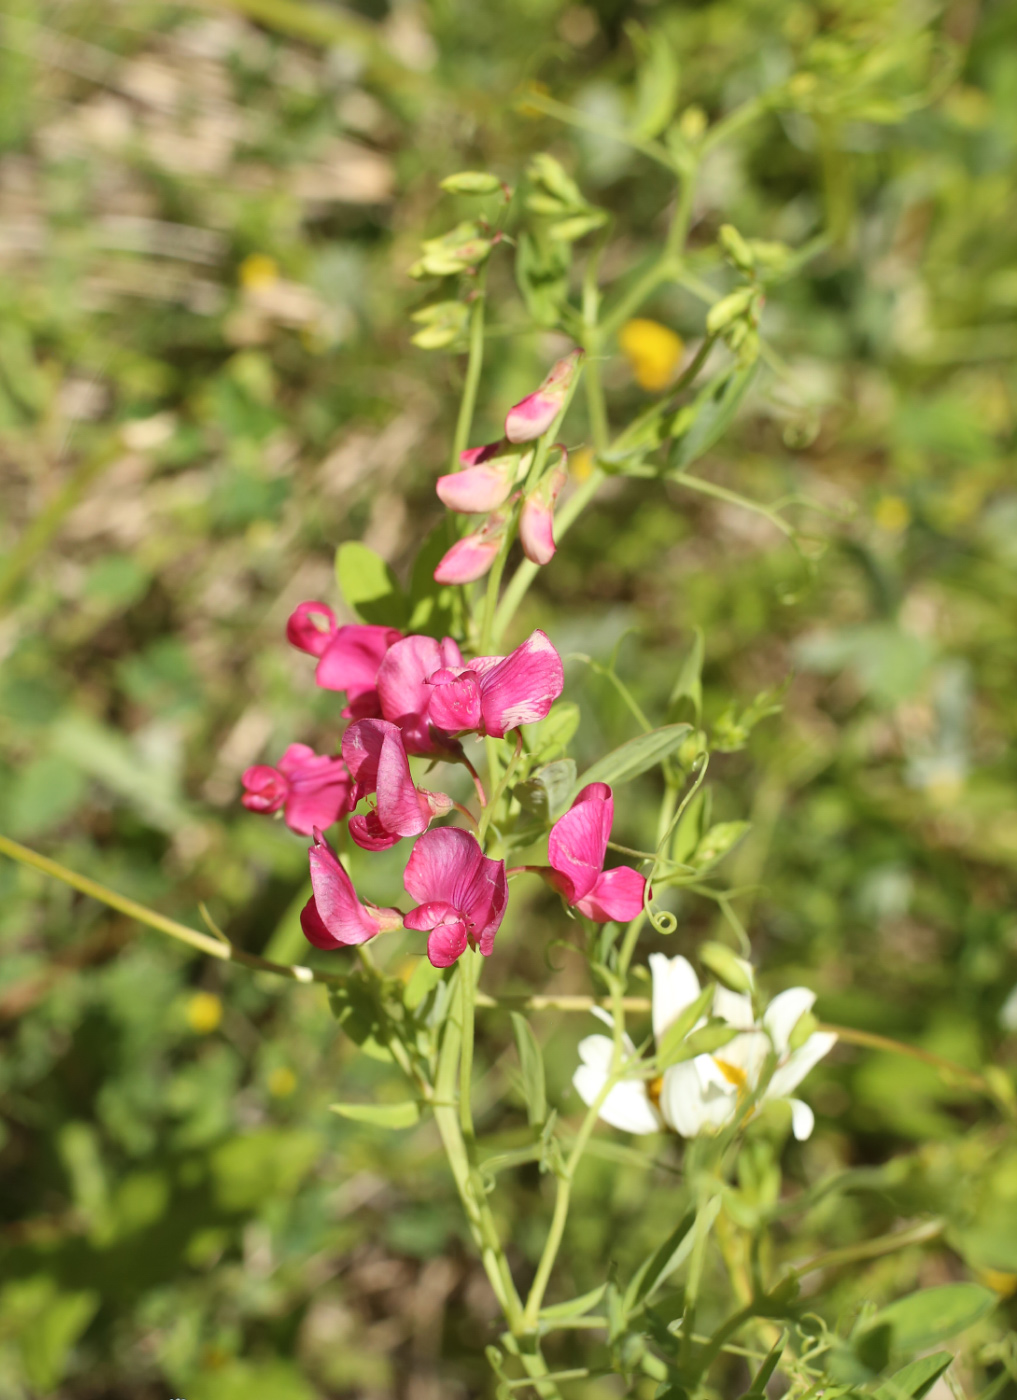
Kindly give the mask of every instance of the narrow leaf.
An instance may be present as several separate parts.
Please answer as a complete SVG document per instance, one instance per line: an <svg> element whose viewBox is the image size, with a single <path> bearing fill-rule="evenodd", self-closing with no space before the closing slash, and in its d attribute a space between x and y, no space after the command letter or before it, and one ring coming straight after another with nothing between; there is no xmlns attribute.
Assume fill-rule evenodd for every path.
<svg viewBox="0 0 1017 1400"><path fill-rule="evenodd" d="M542 1125L547 1115L546 1091L543 1059L540 1048L529 1022L519 1012L513 1012L511 1016L522 1073L528 1120L531 1126L538 1127Z"/></svg>
<svg viewBox="0 0 1017 1400"><path fill-rule="evenodd" d="M404 1101L399 1103L385 1104L332 1104L329 1109L345 1118L370 1125L395 1129L402 1129L410 1127L417 1123L420 1117L420 1105L414 1101Z"/></svg>
<svg viewBox="0 0 1017 1400"><path fill-rule="evenodd" d="M705 639L703 629L695 626L693 634L693 643L684 661L671 693L668 706L668 719L676 717L682 701L687 700L692 704L697 725L701 722L702 704L702 671L705 653Z"/></svg>
<svg viewBox="0 0 1017 1400"><path fill-rule="evenodd" d="M627 1311L646 1298L671 1274L682 1260L678 1257L684 1241L689 1237L695 1221L695 1210L691 1209L685 1214L677 1225L644 1263L634 1276L625 1297L625 1306Z"/></svg>
<svg viewBox="0 0 1017 1400"><path fill-rule="evenodd" d="M580 780L582 786L595 782L614 784L624 783L655 767L679 747L692 731L691 726L685 723L668 725L633 738L588 768Z"/></svg>
<svg viewBox="0 0 1017 1400"><path fill-rule="evenodd" d="M684 470L713 446L729 427L752 380L756 368L755 364L724 372L708 384L696 399L693 410L694 415L691 424L672 450L669 464L672 469Z"/></svg>
<svg viewBox="0 0 1017 1400"><path fill-rule="evenodd" d="M442 978L445 970L432 965L428 958L421 956L406 985L403 997L404 1003L408 1010L416 1010Z"/></svg>
<svg viewBox="0 0 1017 1400"><path fill-rule="evenodd" d="M573 759L559 759L540 768L525 782L514 787L514 794L524 809L544 821L554 820L561 814L576 786L576 765Z"/></svg>
<svg viewBox="0 0 1017 1400"><path fill-rule="evenodd" d="M941 1351L911 1362L893 1374L874 1391L875 1400L920 1400L953 1361L952 1353Z"/></svg>
<svg viewBox="0 0 1017 1400"><path fill-rule="evenodd" d="M889 1325L893 1332L893 1349L899 1352L915 1352L935 1345L965 1330L993 1310L999 1301L996 1292L977 1284L962 1282L928 1288L899 1299L880 1310L871 1321L870 1328Z"/></svg>
<svg viewBox="0 0 1017 1400"><path fill-rule="evenodd" d="M541 1320L556 1321L582 1316L589 1312L603 1297L607 1287L606 1282L590 1292L562 1303L543 1308L540 1314Z"/></svg>

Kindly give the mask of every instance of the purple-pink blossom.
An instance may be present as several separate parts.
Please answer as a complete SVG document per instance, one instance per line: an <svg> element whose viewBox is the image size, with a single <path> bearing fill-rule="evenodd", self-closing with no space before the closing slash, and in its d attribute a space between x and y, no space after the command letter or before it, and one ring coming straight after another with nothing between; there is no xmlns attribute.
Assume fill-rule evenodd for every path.
<svg viewBox="0 0 1017 1400"><path fill-rule="evenodd" d="M483 576L489 571L503 544L508 517L505 513L495 512L489 516L479 530L460 539L447 551L434 571L434 581L444 585L463 584L475 581Z"/></svg>
<svg viewBox="0 0 1017 1400"><path fill-rule="evenodd" d="M464 666L436 669L429 677L430 695L429 717L432 725L450 735L473 731L500 738L510 730L545 718L555 700L562 692L564 680L561 658L543 631L537 630L508 656L477 658Z"/></svg>
<svg viewBox="0 0 1017 1400"><path fill-rule="evenodd" d="M564 407L583 356L583 351L577 348L556 363L538 389L530 394L510 409L505 422L505 435L511 443L519 443L531 441L543 435L552 425Z"/></svg>
<svg viewBox="0 0 1017 1400"><path fill-rule="evenodd" d="M507 904L508 892L504 861L484 857L475 836L461 829L449 826L426 832L414 845L404 875L405 888L418 905L402 918L405 928L429 932L426 955L435 967L448 967L470 946L489 956Z"/></svg>
<svg viewBox="0 0 1017 1400"><path fill-rule="evenodd" d="M613 793L606 783L591 783L581 790L571 807L552 827L548 843L549 870L545 876L571 905L596 922L614 921L627 922L637 917L643 907L646 880L632 868L621 865L605 872L604 865L613 819Z"/></svg>
<svg viewBox="0 0 1017 1400"><path fill-rule="evenodd" d="M372 795L376 797L376 806L367 813L351 815L348 825L351 837L362 849L373 850L388 848L404 837L418 835L426 830L432 819L451 810L452 800L444 793L420 790L414 785L401 732L396 725L385 720L367 718L350 724L342 740L343 757L354 779L353 802Z"/></svg>
<svg viewBox="0 0 1017 1400"><path fill-rule="evenodd" d="M354 805L351 778L343 759L318 754L306 744L296 743L289 746L276 766L261 764L250 767L241 775L245 791L242 800L245 807L254 812L271 813L283 808L286 824L300 835L311 835L315 827L326 828L351 811Z"/></svg>
<svg viewBox="0 0 1017 1400"><path fill-rule="evenodd" d="M379 715L380 711L376 685L378 669L388 649L403 636L399 629L373 624L348 624L337 626L334 612L324 603L311 601L299 604L287 622L287 638L294 646L319 658L315 679L322 688L346 692L347 702L343 715L356 718Z"/></svg>
<svg viewBox="0 0 1017 1400"><path fill-rule="evenodd" d="M466 450L460 454L461 470L441 476L436 483L436 491L439 498L449 509L468 514L480 514L495 510L507 500L515 483L531 458L531 454L514 451L502 442L498 442Z"/></svg>
<svg viewBox="0 0 1017 1400"><path fill-rule="evenodd" d="M567 470L564 464L565 455L563 450L562 455L563 460L548 472L537 485L524 499L521 510L519 524L519 535L524 554L532 562L538 565L545 565L552 559L556 551L553 524L554 505L567 479Z"/></svg>
<svg viewBox="0 0 1017 1400"><path fill-rule="evenodd" d="M402 927L402 915L397 909L374 906L359 899L348 875L319 829L315 830L309 854L312 896L301 912L301 926L305 936L314 946L327 950L364 943L380 933Z"/></svg>
<svg viewBox="0 0 1017 1400"><path fill-rule="evenodd" d="M382 717L400 727L407 754L430 754L442 747L431 732L427 716L431 693L426 678L444 667L462 666L462 656L456 643L448 636L440 642L428 636L412 635L394 643L386 653L377 673L377 687Z"/></svg>

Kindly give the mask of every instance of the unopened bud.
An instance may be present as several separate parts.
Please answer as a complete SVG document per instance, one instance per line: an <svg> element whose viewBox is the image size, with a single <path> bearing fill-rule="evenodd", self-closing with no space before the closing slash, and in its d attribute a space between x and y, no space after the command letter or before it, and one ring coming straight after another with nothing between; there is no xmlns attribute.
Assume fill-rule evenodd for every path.
<svg viewBox="0 0 1017 1400"><path fill-rule="evenodd" d="M486 172L466 171L446 176L440 183L441 189L448 193L468 195L489 195L502 189L502 182L494 175Z"/></svg>
<svg viewBox="0 0 1017 1400"><path fill-rule="evenodd" d="M738 993L749 994L754 990L754 980L751 965L725 945L710 941L701 945L698 951L700 960L726 987Z"/></svg>
<svg viewBox="0 0 1017 1400"><path fill-rule="evenodd" d="M519 443L533 440L541 436L551 427L566 403L583 357L583 350L576 348L555 364L539 388L511 408L505 420L505 433L510 442Z"/></svg>

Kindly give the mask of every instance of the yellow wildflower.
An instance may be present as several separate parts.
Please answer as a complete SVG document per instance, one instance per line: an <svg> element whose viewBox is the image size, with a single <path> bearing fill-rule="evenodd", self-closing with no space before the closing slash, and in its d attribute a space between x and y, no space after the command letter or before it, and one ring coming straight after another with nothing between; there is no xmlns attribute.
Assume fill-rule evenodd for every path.
<svg viewBox="0 0 1017 1400"><path fill-rule="evenodd" d="M223 1009L221 1001L217 995L207 992L197 992L189 1000L186 1010L186 1018L191 1029L198 1034L208 1034L215 1031L221 1023Z"/></svg>
<svg viewBox="0 0 1017 1400"><path fill-rule="evenodd" d="M283 1098L290 1096L295 1090L297 1086L297 1079L293 1071L285 1066L279 1066L271 1071L268 1077L267 1084L269 1093L274 1097Z"/></svg>
<svg viewBox="0 0 1017 1400"><path fill-rule="evenodd" d="M239 272L240 283L245 289L256 292L267 289L279 280L279 270L276 261L270 256L255 252L246 257L240 265Z"/></svg>
<svg viewBox="0 0 1017 1400"><path fill-rule="evenodd" d="M674 377L684 349L682 339L666 326L651 320L638 318L628 321L621 329L618 336L620 347L627 358L637 381L641 387L651 392L664 390Z"/></svg>
<svg viewBox="0 0 1017 1400"><path fill-rule="evenodd" d="M874 516L877 525L883 530L892 534L902 533L911 522L911 513L907 502L898 495L887 495L880 498L875 507Z"/></svg>
<svg viewBox="0 0 1017 1400"><path fill-rule="evenodd" d="M594 453L588 446L579 449L571 455L569 464L571 476L575 482L581 483L589 479L594 467Z"/></svg>

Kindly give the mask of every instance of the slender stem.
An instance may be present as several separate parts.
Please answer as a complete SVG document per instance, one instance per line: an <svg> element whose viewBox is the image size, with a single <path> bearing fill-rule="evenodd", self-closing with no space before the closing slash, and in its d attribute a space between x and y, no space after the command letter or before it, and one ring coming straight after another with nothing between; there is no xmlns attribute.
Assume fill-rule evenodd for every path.
<svg viewBox="0 0 1017 1400"><path fill-rule="evenodd" d="M468 770L474 783L481 809L486 809L487 805L487 798L483 783L475 767L469 758L463 753L459 760Z"/></svg>
<svg viewBox="0 0 1017 1400"><path fill-rule="evenodd" d="M932 1219L912 1228L827 1252L818 1256L794 1269L794 1275L799 1278L814 1272L883 1256L911 1246L928 1242L941 1236L946 1227L946 1222L941 1219Z"/></svg>
<svg viewBox="0 0 1017 1400"><path fill-rule="evenodd" d="M478 830L478 824L476 816L463 804L453 799L452 804L455 810L467 819L475 832Z"/></svg>
<svg viewBox="0 0 1017 1400"><path fill-rule="evenodd" d="M680 470L672 470L667 473L667 479L676 482L702 494L715 498L754 512L764 517L788 538L794 538L796 531L792 526L773 510L737 493Z"/></svg>
<svg viewBox="0 0 1017 1400"><path fill-rule="evenodd" d="M638 138L621 126L611 121L598 118L588 113L568 106L534 89L529 89L519 98L518 104L521 108L535 110L556 118L564 123L629 146L639 151L651 159L673 170L674 164L671 156L666 147L657 142Z"/></svg>
<svg viewBox="0 0 1017 1400"><path fill-rule="evenodd" d="M594 343L587 345L588 355L586 371L586 391L587 407L595 449L599 453L605 452L608 448L610 440L610 431L599 364L594 346L599 346L599 336Z"/></svg>
<svg viewBox="0 0 1017 1400"><path fill-rule="evenodd" d="M872 1032L828 1024L820 1024L819 1029L835 1034L841 1041L863 1047L905 1055L922 1062L953 1078L959 1079L974 1089L994 1097L991 1087L983 1076L939 1055Z"/></svg>
<svg viewBox="0 0 1017 1400"><path fill-rule="evenodd" d="M514 752L498 782L493 792L491 800L481 817L478 835L482 843L486 834L491 817L496 810L506 790L523 751L523 739L521 729L516 728L516 740Z"/></svg>
<svg viewBox="0 0 1017 1400"><path fill-rule="evenodd" d="M190 928L61 865L0 834L0 853L23 865L36 869L121 913L219 960L238 963L256 970L268 972L303 983L342 983L346 979L342 975L323 972L301 965L282 965L246 952L209 934Z"/></svg>
<svg viewBox="0 0 1017 1400"><path fill-rule="evenodd" d="M459 1107L460 1126L466 1139L471 1142L475 1135L472 1114L472 1081L475 1028L475 1008L476 986L479 969L477 963L481 955L470 950L461 958L458 982L462 1036L460 1059L460 1084Z"/></svg>
<svg viewBox="0 0 1017 1400"><path fill-rule="evenodd" d="M474 302L471 310L467 367L463 393L460 403L451 456L450 471L458 471L460 467L460 454L467 448L474 414L484 355L484 345L487 265L485 264L478 275Z"/></svg>

